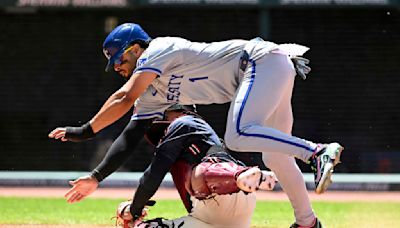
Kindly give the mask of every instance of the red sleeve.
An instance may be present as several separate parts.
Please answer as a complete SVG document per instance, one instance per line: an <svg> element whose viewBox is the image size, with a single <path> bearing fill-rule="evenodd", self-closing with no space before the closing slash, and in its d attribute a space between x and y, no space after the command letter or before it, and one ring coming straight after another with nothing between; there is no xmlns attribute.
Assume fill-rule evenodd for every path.
<svg viewBox="0 0 400 228"><path fill-rule="evenodd" d="M190 165L186 162L182 160L178 160L171 166L170 170L174 183L184 205L189 214L190 213L192 209L192 203L190 199L190 195L188 191L186 190L185 185L185 179L187 175L187 173L192 171L192 166Z"/></svg>

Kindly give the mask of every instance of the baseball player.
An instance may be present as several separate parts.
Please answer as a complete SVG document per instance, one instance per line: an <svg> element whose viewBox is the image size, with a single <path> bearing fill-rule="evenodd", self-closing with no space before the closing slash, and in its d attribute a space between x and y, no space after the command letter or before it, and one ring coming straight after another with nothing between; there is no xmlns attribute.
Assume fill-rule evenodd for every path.
<svg viewBox="0 0 400 228"><path fill-rule="evenodd" d="M190 214L181 218L170 220L161 219L145 221L146 227L188 227L192 228L217 227L245 228L250 227L251 219L255 206L255 195L251 193L258 189L271 190L276 182L273 172L262 171L257 167L245 167L241 162L236 160L225 151L221 142L211 127L199 116L194 112L192 106L173 105L165 111L165 121L154 121L146 133L147 139L157 146L151 163L142 176L132 201L124 202L119 206L117 215L120 225L125 228L142 226L145 205L154 194L168 171L172 174L175 185L187 210ZM77 202L73 199L76 194L72 188L67 195L67 199L71 202ZM86 182L81 182L81 185L91 185Z"/></svg>
<svg viewBox="0 0 400 228"><path fill-rule="evenodd" d="M79 127L57 128L48 136L63 140L80 140L89 138L124 115L136 102L133 120L147 119L162 115L163 111L172 103L189 104L206 104L231 102L225 136L225 142L228 148L235 151L262 152L264 163L274 171L293 206L297 222L291 227L316 227L316 217L310 205L302 174L295 162L295 157L309 164L315 175L316 194L323 193L331 182L332 169L339 163L343 147L337 143L319 144L290 135L293 122L292 110L290 101L296 73L304 78L310 69L306 66L307 61L297 57L303 55L309 48L300 45L290 44L280 45L257 38L249 41L243 40L233 40L210 43L198 43L175 37L162 37L153 39L137 24L127 23L119 26L110 33L103 44L104 52L109 61L106 70L113 69L128 80L121 88L111 95L97 114L87 123Z"/></svg>

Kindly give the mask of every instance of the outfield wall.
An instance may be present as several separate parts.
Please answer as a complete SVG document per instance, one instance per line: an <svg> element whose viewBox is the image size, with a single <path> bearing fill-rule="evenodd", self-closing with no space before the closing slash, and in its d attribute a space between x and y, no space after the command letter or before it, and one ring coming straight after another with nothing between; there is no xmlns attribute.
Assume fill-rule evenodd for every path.
<svg viewBox="0 0 400 228"><path fill-rule="evenodd" d="M400 63L400 12L399 1L381 0L283 0L279 1L255 0L150 0L2 0L0 4L0 97L0 171L58 171L91 170L99 163L112 142L128 122L130 113L116 123L100 132L93 140L80 143L64 143L51 140L46 135L57 126L77 126L86 122L96 113L108 96L121 86L123 82L116 74L103 72L106 62L102 52L102 42L110 30L118 24L129 21L139 23L152 37L167 36L180 36L191 40L208 42L229 39L250 39L258 36L279 43L295 42L312 48L304 55L311 60L312 71L306 81L297 78L293 96L294 124L293 135L317 142L327 142L338 141L346 147L341 159L343 163L334 170L338 173L400 173L400 141L398 132L400 124ZM150 162L154 151L142 142L120 171L143 172ZM205 117L222 138L225 129L226 111L229 104L198 107L201 115ZM301 167L304 172L311 172L307 167ZM252 3L244 5L238 2Z"/></svg>
<svg viewBox="0 0 400 228"><path fill-rule="evenodd" d="M346 191L400 191L400 174L347 174L339 173L333 175L332 179L333 181L329 189L331 190ZM89 174L86 172L33 172L15 171L13 172L0 172L0 186L21 187L30 187L34 186L39 187L64 187L68 186L68 181L73 180L81 176ZM116 172L101 183L100 187L137 187L142 173L138 172ZM313 174L309 173L305 173L304 176L307 187L310 191L314 189ZM164 187L173 187L174 185L169 172L164 179L161 186ZM281 190L279 183L275 190L277 191Z"/></svg>

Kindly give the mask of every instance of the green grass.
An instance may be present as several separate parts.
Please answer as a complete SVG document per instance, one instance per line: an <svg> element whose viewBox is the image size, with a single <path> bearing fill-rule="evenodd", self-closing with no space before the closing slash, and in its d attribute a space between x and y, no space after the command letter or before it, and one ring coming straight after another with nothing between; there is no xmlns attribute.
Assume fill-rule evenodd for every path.
<svg viewBox="0 0 400 228"><path fill-rule="evenodd" d="M76 204L67 204L64 199L58 198L28 198L0 197L0 224L89 224L112 225L114 221L110 219L114 216L116 206L123 200L121 199L88 199ZM318 215L325 225L325 227L335 228L368 227L377 227L400 228L400 203L382 202L314 202L313 206ZM259 228L288 228L293 221L293 213L289 203L275 201L271 202L263 201L258 201L256 210L253 219L253 226ZM150 210L150 217L156 217L175 218L184 215L185 211L179 200L161 200Z"/></svg>

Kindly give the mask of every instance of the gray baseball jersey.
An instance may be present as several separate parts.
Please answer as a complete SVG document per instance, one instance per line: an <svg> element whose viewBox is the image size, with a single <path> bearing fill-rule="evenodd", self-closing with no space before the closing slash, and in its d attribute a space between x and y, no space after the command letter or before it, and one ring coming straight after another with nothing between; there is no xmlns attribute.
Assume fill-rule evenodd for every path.
<svg viewBox="0 0 400 228"><path fill-rule="evenodd" d="M239 63L242 52L245 49L251 54L253 59L257 59L257 56L262 56L270 50L276 49L277 45L271 42L264 42L262 47L257 48L258 38L249 41L243 40L233 40L209 43L204 43L192 42L182 38L170 37L155 38L137 61L137 67L134 73L142 72L146 71L156 73L158 76L142 96L139 97L135 104L135 112L132 119L144 119L162 116L163 111L173 103L188 104L200 104L223 103L230 102L236 91L240 82L241 76L239 69ZM266 43L270 48L265 48Z"/></svg>
<svg viewBox="0 0 400 228"><path fill-rule="evenodd" d="M318 144L290 135L293 122L291 102L292 89L294 84L295 71L288 55L303 55L308 48L300 45L286 44L279 45L269 42L260 42L260 38L249 41L238 40L210 43L195 43L179 38L166 38L154 39L138 61L136 72L150 71L159 75L143 95L137 100L135 112L132 119L140 119L161 116L164 110L172 104L178 102L182 104L199 104L222 103L232 101L228 115L226 133L224 138L227 145L230 149L238 151L254 151L263 152L263 162L275 172L290 200L295 210L296 224L311 224L316 218L310 204L302 175L293 157L307 161ZM239 71L240 59L245 50L249 55L249 62L244 72ZM279 53L277 55L268 53Z"/></svg>

